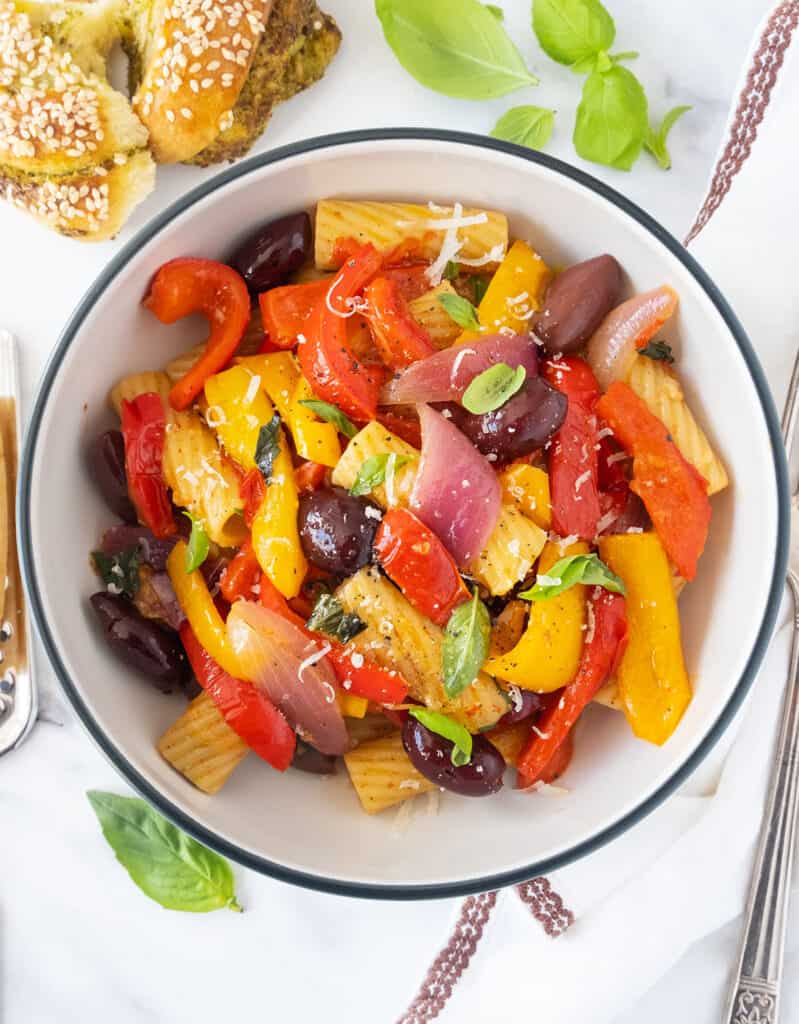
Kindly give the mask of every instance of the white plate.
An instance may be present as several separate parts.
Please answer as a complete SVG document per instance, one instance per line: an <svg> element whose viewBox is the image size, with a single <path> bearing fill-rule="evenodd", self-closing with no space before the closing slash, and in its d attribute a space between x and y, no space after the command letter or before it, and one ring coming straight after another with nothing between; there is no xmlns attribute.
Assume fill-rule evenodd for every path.
<svg viewBox="0 0 799 1024"><path fill-rule="evenodd" d="M716 289L683 248L645 214L604 185L552 159L476 136L390 129L312 140L242 162L182 199L158 217L119 254L90 290L67 325L45 374L27 438L20 487L20 538L29 595L42 639L65 690L94 738L129 781L162 811L205 843L259 870L299 884L350 894L400 898L453 895L520 881L589 852L627 828L665 797L710 748L742 699L763 654L776 615L787 553L787 485L777 418L759 365L740 325ZM183 698L162 696L118 662L101 640L87 600L97 584L88 567L88 553L112 518L87 473L84 454L89 441L112 422L105 401L110 384L131 371L156 368L205 335L196 320L163 327L139 303L159 265L180 254L224 258L255 226L327 196L422 200L492 207L509 214L512 236L528 239L550 264L566 264L607 251L616 256L627 272L630 293L668 282L680 293L679 313L662 334L675 349L687 396L729 468L733 486L714 500L710 539L698 576L680 600L685 649L696 695L674 736L661 749L634 739L621 714L591 707L580 725L574 761L561 782L570 792L560 799L505 790L492 799L466 800L444 793L438 815L417 814L401 834L392 825L392 812L371 818L362 813L345 774L326 780L295 772L278 774L251 756L216 797L202 795L158 756L155 740L182 710Z"/></svg>

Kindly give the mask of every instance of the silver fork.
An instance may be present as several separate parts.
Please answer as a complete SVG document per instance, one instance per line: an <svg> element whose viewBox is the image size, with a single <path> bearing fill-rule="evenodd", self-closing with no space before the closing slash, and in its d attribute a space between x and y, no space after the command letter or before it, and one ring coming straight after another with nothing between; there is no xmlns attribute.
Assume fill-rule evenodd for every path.
<svg viewBox="0 0 799 1024"><path fill-rule="evenodd" d="M37 712L37 696L33 677L29 630L16 545L15 511L19 440L21 433L16 339L7 331L0 329L0 755L18 747L33 726Z"/></svg>
<svg viewBox="0 0 799 1024"><path fill-rule="evenodd" d="M783 706L779 737L751 881L737 972L731 989L726 1024L777 1024L794 852L799 788L799 575L790 567L786 577L793 599L793 636L789 671ZM783 439L789 458L799 416L799 352L795 361L782 421ZM796 500L798 487L791 497Z"/></svg>

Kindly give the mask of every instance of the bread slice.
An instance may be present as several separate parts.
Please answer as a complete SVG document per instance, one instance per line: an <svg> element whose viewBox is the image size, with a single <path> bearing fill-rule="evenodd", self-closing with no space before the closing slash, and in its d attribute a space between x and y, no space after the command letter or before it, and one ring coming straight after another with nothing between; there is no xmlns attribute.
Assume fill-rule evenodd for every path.
<svg viewBox="0 0 799 1024"><path fill-rule="evenodd" d="M134 206L154 188L154 163L147 149L147 130L134 115L127 100L94 71L82 69L68 50L61 48L52 36L36 26L24 7L13 0L0 0L0 193L54 229L71 236L97 240L113 237ZM110 5L106 11L95 10L98 41L105 16L113 23ZM53 14L53 8L45 8L34 17L44 27ZM93 43L90 58L98 67L102 53Z"/></svg>

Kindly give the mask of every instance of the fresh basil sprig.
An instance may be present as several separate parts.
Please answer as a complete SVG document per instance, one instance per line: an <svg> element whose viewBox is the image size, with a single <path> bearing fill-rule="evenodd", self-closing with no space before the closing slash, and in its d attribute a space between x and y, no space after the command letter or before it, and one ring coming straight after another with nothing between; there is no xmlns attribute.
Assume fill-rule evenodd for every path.
<svg viewBox="0 0 799 1024"><path fill-rule="evenodd" d="M470 601L462 603L452 612L446 626L442 646L442 673L445 692L451 697L456 697L474 681L488 656L491 628L489 613L475 590Z"/></svg>
<svg viewBox="0 0 799 1024"><path fill-rule="evenodd" d="M555 111L538 106L528 105L513 108L500 117L491 132L491 136L536 150L543 148L551 137L554 127Z"/></svg>
<svg viewBox="0 0 799 1024"><path fill-rule="evenodd" d="M298 403L309 409L321 419L334 425L338 431L350 439L357 434L358 429L352 422L337 406L319 399L303 399Z"/></svg>
<svg viewBox="0 0 799 1024"><path fill-rule="evenodd" d="M439 302L453 321L464 329L479 331L480 325L476 309L467 299L456 293L444 292L438 296Z"/></svg>
<svg viewBox="0 0 799 1024"><path fill-rule="evenodd" d="M185 571L188 575L199 568L207 558L210 547L209 538L201 521L193 516L189 511L184 510L183 514L191 521L191 532L185 555Z"/></svg>
<svg viewBox="0 0 799 1024"><path fill-rule="evenodd" d="M410 461L410 456L393 453L382 453L366 459L361 466L355 480L350 488L350 494L354 496L362 496L369 493L385 482L386 478L394 473Z"/></svg>
<svg viewBox="0 0 799 1024"><path fill-rule="evenodd" d="M111 555L98 550L91 553L95 569L111 593L119 594L123 593L131 599L136 595L140 584L139 571L141 560L141 552L138 544Z"/></svg>
<svg viewBox="0 0 799 1024"><path fill-rule="evenodd" d="M256 445L255 458L255 463L260 470L267 484L271 483L274 461L280 451L280 416L276 413L269 421L260 428L259 434Z"/></svg>
<svg viewBox="0 0 799 1024"><path fill-rule="evenodd" d="M526 370L524 366L518 366L514 369L503 362L494 365L474 377L466 389L461 399L461 403L466 410L478 416L498 409L520 390L526 378Z"/></svg>
<svg viewBox="0 0 799 1024"><path fill-rule="evenodd" d="M586 79L576 117L573 140L577 153L585 159L622 170L630 170L640 154L649 130L647 99L641 84L631 71L618 65L612 65L605 71L594 70Z"/></svg>
<svg viewBox="0 0 799 1024"><path fill-rule="evenodd" d="M453 743L453 748L450 756L452 764L457 767L468 764L471 759L473 742L472 736L466 728L444 714L421 707L410 707L407 712L428 729Z"/></svg>
<svg viewBox="0 0 799 1024"><path fill-rule="evenodd" d="M347 613L338 599L332 593L326 592L319 595L306 625L310 630L322 633L345 644L367 628L367 624L355 613Z"/></svg>
<svg viewBox="0 0 799 1024"><path fill-rule="evenodd" d="M538 79L530 72L495 12L476 0L375 0L375 7L387 42L404 68L424 86L452 97L474 100L496 98L523 87L538 84Z"/></svg>
<svg viewBox="0 0 799 1024"><path fill-rule="evenodd" d="M539 574L535 586L517 595L523 599L533 601L548 600L561 594L577 584L597 585L616 593L625 594L625 587L622 579L612 572L606 564L602 562L596 554L568 556L559 560L550 567L546 574Z"/></svg>
<svg viewBox="0 0 799 1024"><path fill-rule="evenodd" d="M533 29L543 50L556 62L572 66L582 61L595 58L596 54L609 49L615 39L615 24L610 14L598 0L533 0Z"/></svg>
<svg viewBox="0 0 799 1024"><path fill-rule="evenodd" d="M105 838L136 885L149 897L167 909L191 912L206 912L223 908L242 911L235 897L233 873L227 861L178 829L142 800L94 790L86 794L98 818Z"/></svg>
<svg viewBox="0 0 799 1024"><path fill-rule="evenodd" d="M675 361L672 348L669 344L661 340L649 341L643 348L638 350L638 354L649 358L656 361L662 361L671 364Z"/></svg>

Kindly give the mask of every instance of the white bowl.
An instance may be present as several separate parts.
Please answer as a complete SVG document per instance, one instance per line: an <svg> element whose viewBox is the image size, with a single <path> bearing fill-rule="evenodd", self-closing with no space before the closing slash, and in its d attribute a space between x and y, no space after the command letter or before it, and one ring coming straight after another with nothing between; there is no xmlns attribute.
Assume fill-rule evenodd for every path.
<svg viewBox="0 0 799 1024"><path fill-rule="evenodd" d="M661 802L705 755L739 707L763 655L777 611L787 556L787 477L777 418L761 368L738 321L714 285L681 246L647 215L606 186L551 158L481 137L419 130L385 130L319 138L262 155L234 166L167 209L124 248L90 289L63 332L43 379L29 429L21 472L18 526L28 592L42 640L66 693L92 736L128 781L162 812L206 844L257 870L300 885L347 894L395 898L433 897L478 891L518 882L582 856L623 832ZM402 833L392 826L392 814L366 817L344 773L327 780L296 772L277 774L255 757L247 759L219 794L211 798L195 789L158 756L155 740L183 708L181 696L164 697L118 662L102 641L86 599L97 587L87 557L111 517L86 470L85 451L89 440L112 422L105 401L110 384L131 371L158 367L202 336L195 321L163 327L139 303L154 272L165 261L180 254L224 258L258 223L335 196L447 201L496 208L509 214L513 236L529 239L550 264L566 264L607 251L618 257L635 292L669 282L680 294L679 314L663 334L676 349L684 390L730 470L732 487L714 501L710 540L698 576L680 601L685 650L696 694L675 734L661 749L634 739L622 715L593 706L579 727L575 757L561 784L570 792L558 799L506 790L492 799L470 800L444 794L438 815L417 814Z"/></svg>

